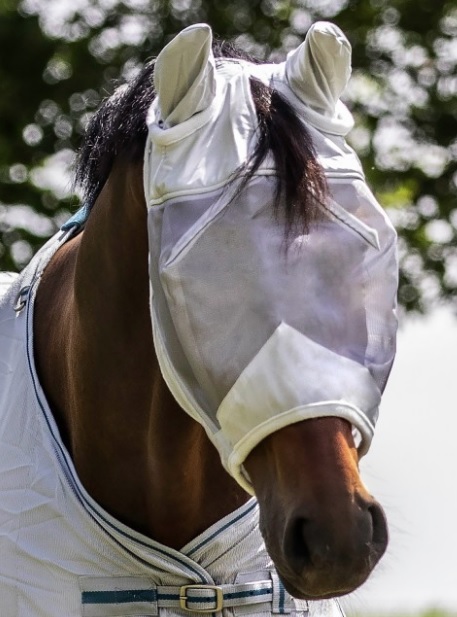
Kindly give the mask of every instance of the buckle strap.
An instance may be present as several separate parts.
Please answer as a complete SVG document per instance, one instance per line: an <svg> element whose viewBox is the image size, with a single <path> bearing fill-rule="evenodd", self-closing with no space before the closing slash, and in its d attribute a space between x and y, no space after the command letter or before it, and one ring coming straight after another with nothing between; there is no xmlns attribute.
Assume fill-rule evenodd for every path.
<svg viewBox="0 0 457 617"><path fill-rule="evenodd" d="M252 582L216 585L208 584L192 584L177 586L155 585L148 577L80 577L82 612L83 617L108 617L134 615L140 614L155 617L159 615L162 608L174 609L186 613L219 613L227 608L262 604L267 605L266 612L280 616L293 612L290 599L276 573L270 572L271 578Z"/></svg>
<svg viewBox="0 0 457 617"><path fill-rule="evenodd" d="M271 580L264 580L253 583L227 584L218 586L214 585L200 584L185 585L180 587L162 586L157 586L157 603L159 608L180 608L189 612L208 613L218 612L225 608L237 606L257 604L273 601L273 586Z"/></svg>

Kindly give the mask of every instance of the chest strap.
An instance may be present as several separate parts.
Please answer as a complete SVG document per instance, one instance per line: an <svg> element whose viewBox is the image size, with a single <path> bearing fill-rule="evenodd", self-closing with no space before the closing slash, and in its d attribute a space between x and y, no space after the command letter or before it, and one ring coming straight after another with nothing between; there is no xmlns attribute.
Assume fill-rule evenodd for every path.
<svg viewBox="0 0 457 617"><path fill-rule="evenodd" d="M135 615L139 614L147 616L157 616L161 608L174 609L184 613L219 613L226 608L263 604L268 603L267 611L273 614L287 614L291 612L290 599L277 575L272 573L272 578L251 583L239 583L222 585L194 584L179 586L157 586L143 578L105 579L86 579L82 587L82 604L84 617L103 617L107 615ZM122 612L115 612L117 606Z"/></svg>

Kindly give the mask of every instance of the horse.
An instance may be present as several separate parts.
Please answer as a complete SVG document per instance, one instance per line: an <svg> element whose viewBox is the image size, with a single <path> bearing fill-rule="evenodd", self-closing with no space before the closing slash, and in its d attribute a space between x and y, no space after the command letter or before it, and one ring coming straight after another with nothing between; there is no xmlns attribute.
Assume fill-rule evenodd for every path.
<svg viewBox="0 0 457 617"><path fill-rule="evenodd" d="M91 121L80 152L76 176L84 194L84 205L33 259L25 271L9 284L0 304L0 609L6 617L224 614L341 614L337 599L363 584L387 548L388 534L384 510L363 485L358 466L371 441L380 398L394 358L396 271L394 230L367 187L357 157L343 137L352 121L339 98L350 74L350 45L334 24L318 23L311 28L304 43L281 64L261 64L228 43L214 43L209 25L193 25L180 33L133 80L104 101Z"/></svg>

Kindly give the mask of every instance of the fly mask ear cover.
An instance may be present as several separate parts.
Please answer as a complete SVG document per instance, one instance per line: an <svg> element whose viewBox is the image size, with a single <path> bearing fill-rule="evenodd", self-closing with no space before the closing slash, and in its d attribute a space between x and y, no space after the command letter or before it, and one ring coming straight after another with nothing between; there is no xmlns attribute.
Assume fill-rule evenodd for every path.
<svg viewBox="0 0 457 617"><path fill-rule="evenodd" d="M203 426L219 452L224 466L247 491L253 490L242 463L255 446L269 434L289 424L311 418L334 415L349 420L360 437L359 452L364 455L371 442L381 396L395 354L397 270L395 232L366 185L358 158L342 137L353 121L339 98L350 72L350 45L336 25L316 23L299 49L279 65L254 65L245 61L221 60L216 65L212 52L211 30L204 24L184 29L157 57L154 78L157 96L148 113L149 136L145 154L144 179L148 213L152 321L156 351L165 380L179 404ZM249 84L252 76L282 91L307 123L332 194L320 220L306 237L293 233L286 250L282 214L275 215L272 200L276 183L274 163L270 155L245 187L234 174L249 161L258 140L258 122Z"/></svg>
<svg viewBox="0 0 457 617"><path fill-rule="evenodd" d="M346 135L353 126L353 117L339 98L346 87L351 74L351 47L348 40L339 28L333 24L326 22L316 22L308 31L305 41L295 50L289 52L285 65L285 81L289 89L285 93L289 99L292 92L304 105L304 110L307 121L317 128L332 133ZM283 90L280 79L278 84L279 89Z"/></svg>

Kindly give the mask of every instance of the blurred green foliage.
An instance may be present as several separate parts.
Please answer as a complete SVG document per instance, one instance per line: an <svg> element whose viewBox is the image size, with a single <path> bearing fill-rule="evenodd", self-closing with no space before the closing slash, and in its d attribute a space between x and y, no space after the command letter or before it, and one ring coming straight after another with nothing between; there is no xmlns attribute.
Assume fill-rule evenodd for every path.
<svg viewBox="0 0 457 617"><path fill-rule="evenodd" d="M440 302L455 302L457 284L457 0L436 3L407 0L236 0L225 2L195 0L0 0L0 248L0 270L19 270L42 243L78 205L77 197L68 192L67 170L91 113L116 84L130 78L147 58L156 55L173 34L193 22L206 21L220 38L235 38L240 45L262 58L278 60L302 41L310 24L319 18L335 21L346 33L353 47L353 78L344 98L356 117L356 126L349 138L361 157L372 188L393 219L400 236L401 277L400 302L405 311L425 311Z"/></svg>

